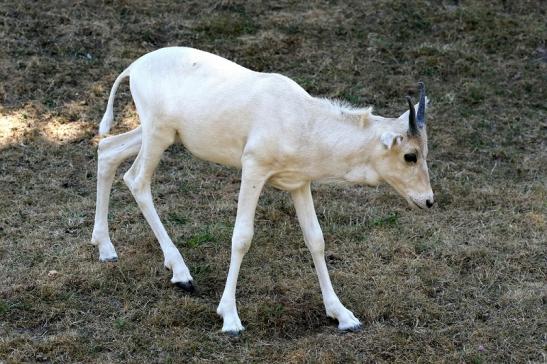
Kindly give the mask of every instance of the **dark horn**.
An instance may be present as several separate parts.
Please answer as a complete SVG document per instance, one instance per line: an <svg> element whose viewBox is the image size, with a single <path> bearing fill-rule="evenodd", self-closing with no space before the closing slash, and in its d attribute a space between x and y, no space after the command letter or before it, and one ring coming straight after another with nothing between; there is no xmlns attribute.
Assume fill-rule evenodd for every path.
<svg viewBox="0 0 547 364"><path fill-rule="evenodd" d="M417 124L419 128L423 128L425 124L425 86L423 82L419 82L418 85L420 94L419 95L419 104L417 114Z"/></svg>
<svg viewBox="0 0 547 364"><path fill-rule="evenodd" d="M409 133L413 135L418 135L419 133L418 128L416 122L416 114L414 106L412 100L410 96L406 96L407 102L408 100L409 110Z"/></svg>

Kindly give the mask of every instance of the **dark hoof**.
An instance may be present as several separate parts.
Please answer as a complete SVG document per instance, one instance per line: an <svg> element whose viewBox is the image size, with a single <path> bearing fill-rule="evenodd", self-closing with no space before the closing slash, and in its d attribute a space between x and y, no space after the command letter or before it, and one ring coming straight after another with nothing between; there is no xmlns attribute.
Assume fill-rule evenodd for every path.
<svg viewBox="0 0 547 364"><path fill-rule="evenodd" d="M174 284L179 288L180 288L185 291L191 293L195 292L195 288L191 280L187 282L175 282Z"/></svg>
<svg viewBox="0 0 547 364"><path fill-rule="evenodd" d="M363 325L361 324L359 324L342 330L340 331L344 332L361 332L363 329Z"/></svg>
<svg viewBox="0 0 547 364"><path fill-rule="evenodd" d="M100 259L101 262L117 262L118 260L118 258L117 257L114 257L110 258Z"/></svg>
<svg viewBox="0 0 547 364"><path fill-rule="evenodd" d="M225 331L224 333L229 336L232 337L236 338L241 336L242 331L238 331L232 330L230 331Z"/></svg>

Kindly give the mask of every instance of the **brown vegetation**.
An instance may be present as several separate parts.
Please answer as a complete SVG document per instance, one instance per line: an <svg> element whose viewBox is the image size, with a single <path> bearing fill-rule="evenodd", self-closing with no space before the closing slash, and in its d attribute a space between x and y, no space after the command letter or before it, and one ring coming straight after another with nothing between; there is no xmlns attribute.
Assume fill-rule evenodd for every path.
<svg viewBox="0 0 547 364"><path fill-rule="evenodd" d="M180 362L184 361L329 362L541 362L546 360L546 147L547 94L546 5L541 1L406 1L394 0L297 2L293 1L15 1L0 1L0 362ZM366 324L361 333L341 334L324 315L318 283L287 195L267 187L257 208L255 240L241 270L238 290L239 310L247 331L237 340L221 334L216 309L229 265L229 248L239 183L237 171L193 159L180 145L169 148L155 177L153 192L160 215L189 265L199 289L193 296L171 287L158 244L121 179L115 181L110 218L112 237L121 261L102 265L90 241L94 210L97 129L113 80L130 62L146 52L168 45L186 45L214 52L255 70L278 72L292 77L312 94L346 99L356 104L375 105L377 114L396 116L405 109L404 95L415 90L416 81L425 80L432 103L428 117L432 184L438 204L432 213L414 212L390 188L316 186L314 194L328 249L327 258L334 285L342 301ZM117 132L134 127L138 122L125 84L116 102Z"/></svg>

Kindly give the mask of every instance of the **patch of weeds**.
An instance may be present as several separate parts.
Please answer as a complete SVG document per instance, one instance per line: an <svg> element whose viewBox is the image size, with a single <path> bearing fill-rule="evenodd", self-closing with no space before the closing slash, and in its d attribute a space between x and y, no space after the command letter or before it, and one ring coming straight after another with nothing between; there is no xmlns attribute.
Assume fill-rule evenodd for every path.
<svg viewBox="0 0 547 364"><path fill-rule="evenodd" d="M187 241L187 245L192 248L195 248L200 246L208 242L213 242L217 239L213 236L207 231L205 232L199 233L195 235L194 235Z"/></svg>
<svg viewBox="0 0 547 364"><path fill-rule="evenodd" d="M473 354L472 356L471 354L466 362L469 362L473 364L481 364L485 362L480 354Z"/></svg>
<svg viewBox="0 0 547 364"><path fill-rule="evenodd" d="M386 28L392 30L393 36L398 40L407 41L412 38L418 37L422 34L427 34L431 31L432 25L432 21L428 16L427 12L422 9L412 6L410 8L406 2L394 2L389 4L392 15L391 19L385 24Z"/></svg>
<svg viewBox="0 0 547 364"><path fill-rule="evenodd" d="M4 301L0 301L0 315L6 314L9 309L9 306Z"/></svg>
<svg viewBox="0 0 547 364"><path fill-rule="evenodd" d="M192 275L196 280L200 281L204 280L208 278L212 271L211 266L208 264L194 264L192 267Z"/></svg>
<svg viewBox="0 0 547 364"><path fill-rule="evenodd" d="M47 97L46 97L43 103L48 108L52 109L56 107L57 105L57 101L51 98Z"/></svg>
<svg viewBox="0 0 547 364"><path fill-rule="evenodd" d="M486 145L485 141L484 136L483 134L477 131L473 131L467 135L464 139L465 140L466 140L469 146L476 148L482 148Z"/></svg>
<svg viewBox="0 0 547 364"><path fill-rule="evenodd" d="M477 83L468 83L464 85L464 90L461 96L464 103L468 105L473 106L477 105L483 102L486 97L485 86Z"/></svg>
<svg viewBox="0 0 547 364"><path fill-rule="evenodd" d="M182 182L179 185L178 192L184 193L188 193L191 192L191 189L189 184ZM184 154L182 153L178 153L180 154L184 156Z"/></svg>
<svg viewBox="0 0 547 364"><path fill-rule="evenodd" d="M302 26L299 24L290 23L290 24L283 26L281 26L281 30L283 30L286 34L291 35L297 35L302 33Z"/></svg>
<svg viewBox="0 0 547 364"><path fill-rule="evenodd" d="M198 264L192 267L193 275L195 276L206 275L212 271L211 266L208 264L201 264L203 265Z"/></svg>
<svg viewBox="0 0 547 364"><path fill-rule="evenodd" d="M165 36L168 30L164 29L144 28L140 33L140 38L141 40L157 46L166 43L166 38Z"/></svg>
<svg viewBox="0 0 547 364"><path fill-rule="evenodd" d="M370 223L371 226L394 226L398 224L398 221L400 216L398 212L392 212L394 213L389 213L388 215L372 220Z"/></svg>
<svg viewBox="0 0 547 364"><path fill-rule="evenodd" d="M89 349L88 349L90 353L100 353L104 351L105 350L104 346L95 344L91 345L90 345Z"/></svg>
<svg viewBox="0 0 547 364"><path fill-rule="evenodd" d="M313 90L316 86L317 81L313 79L304 75L295 75L293 78L301 87L308 91Z"/></svg>
<svg viewBox="0 0 547 364"><path fill-rule="evenodd" d="M24 296L20 296L16 302L11 304L12 305L7 308L13 310L18 310L22 312L28 312L32 311L34 299L32 297Z"/></svg>
<svg viewBox="0 0 547 364"><path fill-rule="evenodd" d="M417 254L421 254L430 252L431 251L433 247L431 243L427 241L419 240L414 245L414 249Z"/></svg>
<svg viewBox="0 0 547 364"><path fill-rule="evenodd" d="M196 29L204 33L210 37L236 37L245 34L255 34L259 27L254 23L252 18L245 14L220 13L204 20L200 24Z"/></svg>
<svg viewBox="0 0 547 364"><path fill-rule="evenodd" d="M446 77L448 76L455 75L455 61L466 62L462 60L463 55L458 52L430 45L426 45L416 50L409 56L415 59L417 69L419 74L423 76L427 76L442 75Z"/></svg>
<svg viewBox="0 0 547 364"><path fill-rule="evenodd" d="M378 33L372 32L371 32L366 35L369 46L371 50L385 50L392 49L394 45L393 40Z"/></svg>
<svg viewBox="0 0 547 364"><path fill-rule="evenodd" d="M283 304L279 303L273 303L269 304L264 304L260 306L260 313L264 320L264 323L270 325L282 322L283 320L281 319L285 312L285 308Z"/></svg>
<svg viewBox="0 0 547 364"><path fill-rule="evenodd" d="M124 330L127 326L127 322L125 319L121 318L117 318L114 322L114 326L119 330Z"/></svg>
<svg viewBox="0 0 547 364"><path fill-rule="evenodd" d="M167 219L168 221L173 223L177 225L183 225L187 223L188 219L180 214L179 214L175 212L172 212L168 214Z"/></svg>
<svg viewBox="0 0 547 364"><path fill-rule="evenodd" d="M231 241L232 234L233 230L233 224L230 220L230 222L226 223L221 222L213 224L208 227L208 231L210 235L215 239L210 241L214 242L225 241Z"/></svg>

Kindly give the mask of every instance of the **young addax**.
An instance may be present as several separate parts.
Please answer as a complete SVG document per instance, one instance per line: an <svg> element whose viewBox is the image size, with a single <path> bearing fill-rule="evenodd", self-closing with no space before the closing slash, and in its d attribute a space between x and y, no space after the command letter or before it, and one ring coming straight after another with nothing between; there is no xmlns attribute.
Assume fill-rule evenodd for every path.
<svg viewBox="0 0 547 364"><path fill-rule="evenodd" d="M372 114L371 108L354 108L335 101L312 97L294 81L279 74L254 72L218 56L191 48L174 47L161 49L142 56L120 74L113 85L105 114L100 124L99 134L106 135L112 126L114 95L122 79L129 77L131 92L141 124L138 128L123 134L102 138L98 148L98 162L96 216L91 242L98 246L101 261L114 261L118 258L109 236L107 218L110 192L116 169L123 160L138 155L123 178L159 242L164 255L164 265L173 271L172 282L188 291L193 290L192 276L180 253L168 235L154 207L151 192L151 179L163 152L178 139L195 156L201 159L241 169L241 184L232 241L231 260L225 289L216 312L223 318L222 331L237 335L243 328L236 307L236 285L242 259L250 247L254 229L253 222L258 198L266 183L291 194L305 242L313 257L327 315L338 320L340 330L358 330L361 326L359 320L340 301L332 287L324 257L324 238L315 213L310 187L312 181L337 181L374 186L384 181L393 187L413 207L422 209L431 207L434 202L426 160L428 153L425 120L426 97L423 83L419 83L420 93L417 111L408 96L408 110L397 118L385 118Z"/></svg>

